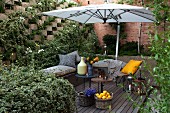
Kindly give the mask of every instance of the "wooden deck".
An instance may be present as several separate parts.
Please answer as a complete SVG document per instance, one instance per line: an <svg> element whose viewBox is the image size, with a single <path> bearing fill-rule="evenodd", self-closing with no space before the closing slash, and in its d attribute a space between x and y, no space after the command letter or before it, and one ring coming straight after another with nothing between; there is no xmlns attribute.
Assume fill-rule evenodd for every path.
<svg viewBox="0 0 170 113"><path fill-rule="evenodd" d="M145 101L146 97L146 95L140 96L136 94L130 93L126 93L128 92L123 91L123 88L119 86L117 87L115 83L116 82L107 82L109 83L104 83L104 85L103 89L109 91L109 92L113 92L113 96L112 105L111 109L108 109L104 110L96 108L95 105L90 106L88 107L84 107L80 106L78 102L78 98L77 98L76 102L77 108L77 112L75 113L138 113L139 109L140 108L134 107L134 105L132 104L137 103L139 105L140 105ZM79 92L84 90L84 84L82 84L80 85L75 87L76 91ZM91 88L95 88L97 91L98 87L98 83L95 82L91 82ZM89 87L88 80L85 85L86 85L85 89L89 89L87 88ZM133 101L129 99L128 98L129 95L133 100Z"/></svg>

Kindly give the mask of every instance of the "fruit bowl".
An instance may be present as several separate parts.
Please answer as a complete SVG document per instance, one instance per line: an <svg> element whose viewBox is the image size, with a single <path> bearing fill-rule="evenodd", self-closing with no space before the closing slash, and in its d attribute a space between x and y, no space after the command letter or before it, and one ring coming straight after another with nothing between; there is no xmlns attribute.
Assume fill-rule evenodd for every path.
<svg viewBox="0 0 170 113"><path fill-rule="evenodd" d="M99 96L97 92L95 95L96 108L103 109L109 109L111 106L112 105L113 93L109 93L108 95L108 91L107 93L100 93ZM104 90L103 92L105 92Z"/></svg>

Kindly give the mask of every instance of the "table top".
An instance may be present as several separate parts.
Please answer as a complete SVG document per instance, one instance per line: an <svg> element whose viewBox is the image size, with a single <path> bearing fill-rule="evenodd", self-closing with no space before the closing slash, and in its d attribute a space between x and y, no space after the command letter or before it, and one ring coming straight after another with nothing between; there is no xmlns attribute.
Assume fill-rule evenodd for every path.
<svg viewBox="0 0 170 113"><path fill-rule="evenodd" d="M83 75L76 74L75 76L77 77L84 78L93 78L99 76L98 74L90 75L87 74Z"/></svg>
<svg viewBox="0 0 170 113"><path fill-rule="evenodd" d="M99 78L98 78L92 78L91 81L96 82L110 82L114 80L110 78L107 79Z"/></svg>

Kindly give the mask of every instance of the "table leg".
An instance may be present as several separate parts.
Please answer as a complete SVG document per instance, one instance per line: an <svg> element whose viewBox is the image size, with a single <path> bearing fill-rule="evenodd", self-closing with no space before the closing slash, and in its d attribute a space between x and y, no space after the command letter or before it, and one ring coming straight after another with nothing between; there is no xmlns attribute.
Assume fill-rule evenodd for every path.
<svg viewBox="0 0 170 113"><path fill-rule="evenodd" d="M85 77L84 79L84 90L85 88Z"/></svg>
<svg viewBox="0 0 170 113"><path fill-rule="evenodd" d="M91 77L89 83L89 88L91 88Z"/></svg>
<svg viewBox="0 0 170 113"><path fill-rule="evenodd" d="M101 94L103 91L103 86L104 86L102 82L101 83Z"/></svg>
<svg viewBox="0 0 170 113"><path fill-rule="evenodd" d="M99 86L99 81L98 84L98 93L100 91Z"/></svg>

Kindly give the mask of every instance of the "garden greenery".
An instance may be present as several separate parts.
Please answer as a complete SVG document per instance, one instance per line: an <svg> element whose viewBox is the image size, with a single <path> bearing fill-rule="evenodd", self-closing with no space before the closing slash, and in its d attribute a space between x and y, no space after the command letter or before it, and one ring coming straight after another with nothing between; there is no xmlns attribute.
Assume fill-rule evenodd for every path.
<svg viewBox="0 0 170 113"><path fill-rule="evenodd" d="M75 91L72 84L66 80L57 78L53 75L50 75L44 74L35 70L30 66L24 67L13 66L9 68L3 67L5 66L0 65L0 74L1 72L0 79L0 113L29 113L27 112L36 113L45 113L43 112L50 113L74 113L76 108L75 103Z"/></svg>
<svg viewBox="0 0 170 113"><path fill-rule="evenodd" d="M150 34L151 40L151 44L152 46L150 48L153 54L152 59L154 59L157 63L157 65L151 70L151 74L153 77L155 82L158 87L158 89L154 89L152 93L153 97L154 98L149 98L149 99L146 104L147 107L144 107L143 112L147 112L145 113L151 112L168 113L170 112L170 107L169 109L170 103L170 89L170 72L169 74L170 66L170 23L170 5L168 2L168 0L156 0L152 1L148 1L150 2L150 5L148 5L154 9L153 12L157 20L156 24L155 22L156 28L155 33L151 35ZM160 30L163 24L163 30Z"/></svg>

